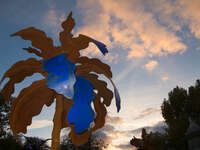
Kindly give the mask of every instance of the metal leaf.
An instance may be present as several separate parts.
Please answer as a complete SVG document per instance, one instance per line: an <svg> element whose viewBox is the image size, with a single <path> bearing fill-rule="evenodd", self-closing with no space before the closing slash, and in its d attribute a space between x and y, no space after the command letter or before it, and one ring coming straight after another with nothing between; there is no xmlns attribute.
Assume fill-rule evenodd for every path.
<svg viewBox="0 0 200 150"><path fill-rule="evenodd" d="M58 54L62 53L62 52L55 48L53 44L53 40L50 38L46 36L45 32L44 32L41 30L37 29L33 27L30 27L19 31L18 32L11 35L12 36L19 36L23 39L26 40L30 40L32 42L32 46L41 50L41 56L45 59L55 56Z"/></svg>
<svg viewBox="0 0 200 150"><path fill-rule="evenodd" d="M94 121L95 122L95 126L90 130L93 131L94 131L98 129L103 127L105 123L105 119L107 112L105 105L100 101L100 97L97 93L95 96L94 105L94 106L96 113L96 117Z"/></svg>
<svg viewBox="0 0 200 150"><path fill-rule="evenodd" d="M3 82L5 78L9 77L9 81L7 82L2 90L2 93L5 99L8 101L10 100L11 95L14 91L14 84L23 81L25 77L33 75L33 74L38 72L40 73L42 72L40 63L42 62L32 58L31 58L24 61L20 61L16 63L6 72L1 80L1 82Z"/></svg>
<svg viewBox="0 0 200 150"><path fill-rule="evenodd" d="M101 62L100 60L96 59L90 59L86 57L82 57L76 60L78 61L77 62L82 64L77 66L76 74L87 74L91 72L96 72L98 74L104 74L111 82L114 88L115 98L117 110L117 112L119 112L121 107L121 99L118 91L114 83L111 78L112 78L112 73L109 66L108 65Z"/></svg>
<svg viewBox="0 0 200 150"><path fill-rule="evenodd" d="M27 126L31 124L32 118L33 117L37 115L41 112L43 106L45 105L49 106L53 103L55 96L56 93L54 91L47 88L45 79L42 80L33 82L29 87L25 88L21 91L19 95L14 101L14 102L11 107L11 111L10 122L11 128L14 134L16 135L21 132L24 133L28 132L27 131Z"/></svg>
<svg viewBox="0 0 200 150"><path fill-rule="evenodd" d="M75 61L79 58L80 54L80 50L82 50L86 49L89 45L90 41L91 43L91 38L85 35L81 34L80 33L78 37L71 38L70 37L66 43L65 41L65 45L62 45L66 47L62 48L68 51L66 51L68 54L68 59L73 62L75 63Z"/></svg>
<svg viewBox="0 0 200 150"><path fill-rule="evenodd" d="M62 22L62 28L64 29L63 31L59 33L59 37L62 47L65 51L69 51L70 45L71 42L70 42L72 38L72 36L71 32L75 25L75 22L73 18L72 17L72 11L68 16L66 20Z"/></svg>
<svg viewBox="0 0 200 150"><path fill-rule="evenodd" d="M41 52L36 49L32 48L33 47L29 47L27 48L23 48L23 50L25 50L30 53L34 53L36 55L40 57L42 57L42 56Z"/></svg>
<svg viewBox="0 0 200 150"><path fill-rule="evenodd" d="M91 38L90 38L87 36L81 34L77 37L73 37L73 34L72 36L71 32L75 25L75 22L73 18L72 17L72 11L68 16L66 20L63 22L62 23L62 28L64 29L63 31L59 33L59 37L61 44L62 49L68 54L68 59L73 62L76 59L80 56L80 52L79 51L88 47L89 46L89 42L91 42Z"/></svg>
<svg viewBox="0 0 200 150"><path fill-rule="evenodd" d="M97 94L101 97L103 98L103 103L107 106L109 106L111 103L113 96L113 92L109 89L107 87L107 83L105 81L99 80L97 75L90 73L92 74L84 74L80 76L83 76L92 83L94 87L97 91L98 92Z"/></svg>
<svg viewBox="0 0 200 150"><path fill-rule="evenodd" d="M99 74L103 74L108 78L112 78L112 73L109 65L106 64L102 62L98 59L95 58L91 59L87 57L83 57L79 58L76 62L77 63L81 63L81 65L78 65L77 68L76 73L79 74L83 74L93 72L95 72Z"/></svg>
<svg viewBox="0 0 200 150"><path fill-rule="evenodd" d="M105 44L93 39L92 40L92 41L99 49L103 55L107 55L105 54L109 52L108 51L107 48Z"/></svg>

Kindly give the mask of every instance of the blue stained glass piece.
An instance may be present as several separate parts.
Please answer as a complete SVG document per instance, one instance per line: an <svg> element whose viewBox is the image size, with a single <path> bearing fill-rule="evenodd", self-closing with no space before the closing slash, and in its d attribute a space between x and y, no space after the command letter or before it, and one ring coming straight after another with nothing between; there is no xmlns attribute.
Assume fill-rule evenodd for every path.
<svg viewBox="0 0 200 150"><path fill-rule="evenodd" d="M121 100L118 90L115 85L111 78L110 79L110 80L114 88L115 101L116 101L117 112L119 112L121 108Z"/></svg>
<svg viewBox="0 0 200 150"><path fill-rule="evenodd" d="M115 97L116 102L117 112L119 112L121 108L121 99L118 91L116 87L114 87L114 91Z"/></svg>
<svg viewBox="0 0 200 150"><path fill-rule="evenodd" d="M94 121L94 118L95 114L90 105L83 103L80 101L76 103L75 103L69 111L68 114L68 122L75 125L74 128L76 134L80 134L87 130L90 126L90 123Z"/></svg>
<svg viewBox="0 0 200 150"><path fill-rule="evenodd" d="M83 77L76 75L76 82L74 86L74 91L75 91L73 99L74 102L80 101L84 101L86 104L86 101L89 105L94 99L94 95L93 91L94 87L92 84L93 83L91 83Z"/></svg>
<svg viewBox="0 0 200 150"><path fill-rule="evenodd" d="M107 52L108 54L108 51L105 44L102 43L96 40L92 39L91 40L99 49L102 53L104 56Z"/></svg>
<svg viewBox="0 0 200 150"><path fill-rule="evenodd" d="M68 119L69 123L74 124L75 133L80 134L87 130L90 126L90 123L94 121L94 118L95 114L91 106L91 103L94 99L94 94L93 90L94 88L92 84L87 80L80 76L76 76L76 82L74 86L74 96L73 98L74 104L68 113Z"/></svg>
<svg viewBox="0 0 200 150"><path fill-rule="evenodd" d="M47 76L46 83L47 81L47 87L54 90L58 93L63 95L70 99L72 99L74 94L74 87L73 87L76 81L75 74L74 75L75 68L75 64L69 61L66 56L68 55L66 54L61 54L54 57L44 61L42 64L42 67L43 71L48 73Z"/></svg>

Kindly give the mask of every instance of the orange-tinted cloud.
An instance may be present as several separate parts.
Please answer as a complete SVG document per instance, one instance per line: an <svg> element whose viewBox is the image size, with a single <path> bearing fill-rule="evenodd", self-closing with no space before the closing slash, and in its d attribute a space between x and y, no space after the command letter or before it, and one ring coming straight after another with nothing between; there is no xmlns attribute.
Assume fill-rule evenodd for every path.
<svg viewBox="0 0 200 150"><path fill-rule="evenodd" d="M200 47L197 47L196 50L200 52Z"/></svg>
<svg viewBox="0 0 200 150"><path fill-rule="evenodd" d="M129 133L133 134L134 136L141 137L143 127L144 128L145 128L147 132L147 133L154 132L165 133L166 132L165 129L167 126L165 122L163 121L159 121L161 122L158 122L155 124L151 126L145 126L132 130L126 131Z"/></svg>
<svg viewBox="0 0 200 150"><path fill-rule="evenodd" d="M49 120L33 120L31 125L27 127L29 128L27 129L35 129L42 128L48 126L52 126L53 124L53 122Z"/></svg>
<svg viewBox="0 0 200 150"><path fill-rule="evenodd" d="M105 150L135 150L137 149L133 146L129 144L119 145L114 145L110 144L110 145L107 146L109 147L102 149Z"/></svg>
<svg viewBox="0 0 200 150"><path fill-rule="evenodd" d="M187 49L187 45L183 42L182 37L177 35L177 31L182 32L184 37L189 35L182 27L188 27L190 32L196 37L200 38L200 0L176 0L172 1L162 0L147 0L149 1L141 0L142 1L134 0L121 1L117 0L86 0L83 2L79 0L77 2L77 7L80 11L83 17L82 24L78 29L77 33L81 33L86 34L106 44L109 49L127 50L126 55L127 59L148 57L157 56L161 56L176 53L183 53ZM50 9L45 16L44 19L45 24L54 28L54 34L60 29L60 21L64 19L64 14L58 17L57 10L50 6ZM94 45L88 48L85 54L93 56L101 55L101 54ZM112 62L118 60L118 56L113 51L112 55L106 57L106 60Z"/></svg>
<svg viewBox="0 0 200 150"><path fill-rule="evenodd" d="M146 2L148 5L154 13L156 13L160 22L169 26L170 28L171 29L175 31L180 31L184 32L182 29L183 26L187 26L192 33L198 38L200 38L200 19L199 21L200 15L200 1L198 0L176 0L172 1L162 0L150 0Z"/></svg>
<svg viewBox="0 0 200 150"><path fill-rule="evenodd" d="M162 111L160 109L154 108L148 108L144 110L135 118L134 117L135 120L144 118L145 117L154 113Z"/></svg>
<svg viewBox="0 0 200 150"><path fill-rule="evenodd" d="M169 80L168 76L163 76L162 79L163 82L165 82Z"/></svg>
<svg viewBox="0 0 200 150"><path fill-rule="evenodd" d="M150 61L146 64L144 66L146 70L151 71L157 67L158 63L158 62L153 60L151 61Z"/></svg>
<svg viewBox="0 0 200 150"><path fill-rule="evenodd" d="M109 115L107 115L106 118L106 123L118 124L123 122L123 119L122 118Z"/></svg>
<svg viewBox="0 0 200 150"><path fill-rule="evenodd" d="M122 144L118 145L113 145L114 148L118 148L120 150L135 150L138 149L133 146L134 145L127 144ZM113 149L112 148L112 150L113 150Z"/></svg>
<svg viewBox="0 0 200 150"><path fill-rule="evenodd" d="M44 25L47 27L51 28L51 32L56 36L56 39L59 35L59 32L61 28L61 22L62 22L66 19L65 16L66 15L68 15L64 13L60 16L58 15L56 9L53 8L53 7L47 12L46 13L44 17Z"/></svg>
<svg viewBox="0 0 200 150"><path fill-rule="evenodd" d="M110 48L120 47L125 50L129 50L127 57L129 59L136 57L137 58L141 58L147 56L158 56L167 55L173 53L181 53L186 50L186 46L176 34L166 26L160 24L155 18L155 14L149 11L145 11L145 2L143 1L131 0L133 1L123 1L109 0L105 1L101 0L87 0L83 2L78 0L78 6L82 12L84 17L83 20L83 26L78 29L79 33L87 34L105 43ZM94 49L89 51L94 55L96 54Z"/></svg>

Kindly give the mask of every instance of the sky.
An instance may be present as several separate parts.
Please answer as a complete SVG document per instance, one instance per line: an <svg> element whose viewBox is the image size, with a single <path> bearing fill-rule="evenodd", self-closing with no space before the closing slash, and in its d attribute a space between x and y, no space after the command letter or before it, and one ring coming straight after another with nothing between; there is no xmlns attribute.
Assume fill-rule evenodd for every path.
<svg viewBox="0 0 200 150"><path fill-rule="evenodd" d="M62 30L60 24L72 10L76 25L73 31L73 35L83 34L87 35L106 44L109 51L108 55L103 56L93 44L83 51L82 55L98 58L111 66L113 74L113 79L120 93L122 104L120 113L117 113L114 100L109 108L105 127L95 133L102 136L110 144L107 150L133 149L129 144L130 139L134 136L140 136L141 127L148 127L149 130L155 130L163 124L163 119L161 114L160 107L164 98L168 98L168 93L178 85L184 88L194 85L195 81L199 78L200 72L199 66L200 62L200 0L194 0L105 0L58 0L36 0L32 1L22 0L13 1L9 0L4 1L0 0L0 77L1 79L6 70L10 68L15 62L32 57L39 58L21 49L31 45L30 41L25 41L17 37L8 36L22 29L33 26L46 32L47 36L51 37L54 41L54 45L59 45L58 34ZM28 131L27 136L37 136L47 138L51 137L52 121L55 105L54 103L49 107L44 106L42 113L38 116L33 118L33 122ZM39 73L25 79L25 81L15 86L15 92L13 96L17 96L21 89L28 86L34 81L43 78ZM107 79L111 90L112 87ZM4 85L8 79L2 84Z"/></svg>

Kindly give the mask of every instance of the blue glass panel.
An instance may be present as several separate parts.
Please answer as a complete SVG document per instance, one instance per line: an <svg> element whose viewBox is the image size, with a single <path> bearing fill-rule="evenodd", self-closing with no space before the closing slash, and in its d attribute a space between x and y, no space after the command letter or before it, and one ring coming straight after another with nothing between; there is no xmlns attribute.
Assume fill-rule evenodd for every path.
<svg viewBox="0 0 200 150"><path fill-rule="evenodd" d="M121 99L118 91L116 87L114 87L114 91L115 97L116 102L117 112L119 112L121 108Z"/></svg>
<svg viewBox="0 0 200 150"><path fill-rule="evenodd" d="M104 56L107 52L108 54L108 51L105 44L102 43L96 40L92 39L92 41L99 49L102 53Z"/></svg>
<svg viewBox="0 0 200 150"><path fill-rule="evenodd" d="M48 72L46 81L47 83L47 87L56 91L57 93L62 94L68 98L73 98L74 93L74 89L73 87L76 80L74 75L75 67L74 63L70 62L66 57L66 54L61 54L54 57L44 61L42 64L42 67L43 71Z"/></svg>
<svg viewBox="0 0 200 150"><path fill-rule="evenodd" d="M119 112L121 108L121 100L118 90L115 85L111 78L110 79L110 80L114 88L115 101L116 101L117 112Z"/></svg>
<svg viewBox="0 0 200 150"><path fill-rule="evenodd" d="M71 123L75 125L75 133L80 134L82 133L90 127L90 123L94 121L94 116L95 114L92 108L91 107L91 103L94 99L93 85L87 80L80 76L76 76L76 82L74 86L74 96L73 98L74 104L68 113L68 119L69 123Z"/></svg>

